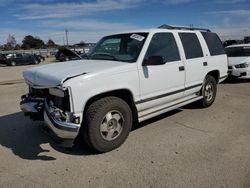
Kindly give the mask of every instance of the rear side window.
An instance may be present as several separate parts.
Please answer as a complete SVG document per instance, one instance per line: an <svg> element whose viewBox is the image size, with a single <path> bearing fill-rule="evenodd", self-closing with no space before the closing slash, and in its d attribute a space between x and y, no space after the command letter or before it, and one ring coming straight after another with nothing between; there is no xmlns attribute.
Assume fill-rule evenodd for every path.
<svg viewBox="0 0 250 188"><path fill-rule="evenodd" d="M225 54L225 51L221 41L217 35L218 34L207 32L201 32L208 46L210 53L211 56L220 55Z"/></svg>
<svg viewBox="0 0 250 188"><path fill-rule="evenodd" d="M156 33L152 38L152 39L148 48L146 55L145 54L145 59L147 59L151 56L162 56L165 62L179 61L180 59L180 57L177 45L174 37L172 33Z"/></svg>
<svg viewBox="0 0 250 188"><path fill-rule="evenodd" d="M186 58L186 59L190 59L203 57L203 53L202 50L201 45L197 36L195 33L179 33L179 35L181 39L183 46Z"/></svg>

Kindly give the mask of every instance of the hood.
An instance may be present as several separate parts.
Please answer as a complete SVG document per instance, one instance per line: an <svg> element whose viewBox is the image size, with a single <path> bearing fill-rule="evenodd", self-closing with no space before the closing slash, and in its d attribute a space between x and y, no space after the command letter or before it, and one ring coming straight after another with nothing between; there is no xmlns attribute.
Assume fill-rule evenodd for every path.
<svg viewBox="0 0 250 188"><path fill-rule="evenodd" d="M233 66L247 62L250 62L250 57L229 57L229 66Z"/></svg>
<svg viewBox="0 0 250 188"><path fill-rule="evenodd" d="M65 47L60 47L62 48L59 48L57 53L60 54L61 53L65 55L66 56L72 56L77 58L78 59L82 59L82 58L78 53L77 55L76 51L70 49Z"/></svg>
<svg viewBox="0 0 250 188"><path fill-rule="evenodd" d="M67 80L74 77L90 73L101 71L112 68L126 65L127 63L115 61L97 60L78 60L76 61L72 61L59 63L55 63L36 67L28 69L23 72L23 76L25 80L27 83L37 87L53 87L57 86L61 84Z"/></svg>

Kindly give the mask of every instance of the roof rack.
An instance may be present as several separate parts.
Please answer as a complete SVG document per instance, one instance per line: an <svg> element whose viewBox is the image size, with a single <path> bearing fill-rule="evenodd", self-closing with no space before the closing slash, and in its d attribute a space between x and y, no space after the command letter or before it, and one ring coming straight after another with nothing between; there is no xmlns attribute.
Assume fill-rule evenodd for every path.
<svg viewBox="0 0 250 188"><path fill-rule="evenodd" d="M199 28L191 27L177 26L173 26L164 24L160 26L157 28L164 29L172 29L187 30L198 30L202 31L211 32L209 29Z"/></svg>

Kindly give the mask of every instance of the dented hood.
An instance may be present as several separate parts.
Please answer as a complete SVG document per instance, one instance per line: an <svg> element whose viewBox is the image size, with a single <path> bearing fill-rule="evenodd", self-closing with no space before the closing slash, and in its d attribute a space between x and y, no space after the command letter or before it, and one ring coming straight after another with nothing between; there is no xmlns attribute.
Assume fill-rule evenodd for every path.
<svg viewBox="0 0 250 188"><path fill-rule="evenodd" d="M82 75L99 71L103 71L103 70L112 68L126 64L126 63L114 61L96 60L78 60L76 61L72 61L60 63L55 63L36 67L27 69L23 72L23 76L25 80L27 83L37 87L54 87L59 85L71 78Z"/></svg>

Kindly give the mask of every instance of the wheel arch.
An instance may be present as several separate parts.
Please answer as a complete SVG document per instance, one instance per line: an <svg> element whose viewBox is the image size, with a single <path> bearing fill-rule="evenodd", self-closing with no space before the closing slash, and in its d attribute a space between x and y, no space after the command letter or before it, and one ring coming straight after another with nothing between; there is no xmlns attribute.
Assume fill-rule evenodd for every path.
<svg viewBox="0 0 250 188"><path fill-rule="evenodd" d="M207 75L213 76L215 79L218 85L220 78L220 71L218 70L213 70L209 72L208 73Z"/></svg>
<svg viewBox="0 0 250 188"><path fill-rule="evenodd" d="M95 101L102 98L112 96L117 97L122 99L130 106L132 113L133 120L134 122L138 121L138 112L136 106L134 102L134 97L132 93L129 89L116 89L118 90L114 90L101 93L91 97L88 99L84 106L83 113L83 117L85 116L87 108L88 108L90 104L91 104Z"/></svg>

